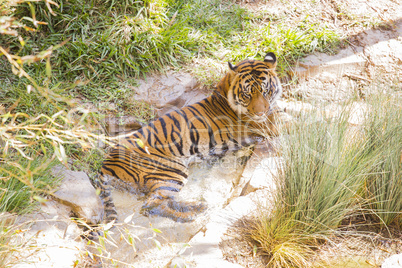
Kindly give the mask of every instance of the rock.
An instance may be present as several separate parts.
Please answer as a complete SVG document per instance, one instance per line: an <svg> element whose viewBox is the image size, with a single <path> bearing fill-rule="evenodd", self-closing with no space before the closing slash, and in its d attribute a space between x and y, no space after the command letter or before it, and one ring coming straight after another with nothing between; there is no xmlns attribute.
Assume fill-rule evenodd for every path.
<svg viewBox="0 0 402 268"><path fill-rule="evenodd" d="M181 73L167 72L166 75L151 75L138 81L139 86L134 88L135 93L132 97L136 100L146 100L157 108L161 108L170 102L173 101L184 93L188 88L192 88L196 86L196 80L189 74L185 73Z"/></svg>
<svg viewBox="0 0 402 268"><path fill-rule="evenodd" d="M0 225L3 226L12 226L15 221L17 217L15 214L12 214L8 212L1 212L0 215Z"/></svg>
<svg viewBox="0 0 402 268"><path fill-rule="evenodd" d="M161 116L167 113L180 109L184 107L195 103L207 97L208 93L207 91L202 89L201 87L195 86L196 87L191 87L187 88L185 92L165 105L162 109L158 110L158 116Z"/></svg>
<svg viewBox="0 0 402 268"><path fill-rule="evenodd" d="M259 163L257 165L257 161L249 161L250 165L248 164L245 169L254 169L253 172L248 173L248 174L252 173L241 193L242 196L246 195L259 189L268 188L271 192L276 190L275 180L275 176L277 176L278 171L278 167L283 160L281 157L267 157L269 158L259 159ZM255 158L249 159L254 160Z"/></svg>
<svg viewBox="0 0 402 268"><path fill-rule="evenodd" d="M311 104L298 101L292 101L278 100L277 103L279 107L280 108L285 112L289 114L294 117L298 117L306 114L310 112L314 109L312 105Z"/></svg>
<svg viewBox="0 0 402 268"><path fill-rule="evenodd" d="M41 204L39 212L22 216L17 219L16 226L24 231L17 235L12 242L17 245L25 245L21 248L18 248L13 257L18 258L12 267L17 268L41 267L58 268L66 268L75 266L80 267L85 267L82 258L86 245L86 241L78 239L82 232L76 224L70 220L69 214L71 210L70 208L53 200L50 200Z"/></svg>
<svg viewBox="0 0 402 268"><path fill-rule="evenodd" d="M301 60L298 67L294 69L294 74L299 79L298 84L291 88L291 95L319 101L342 101L354 96L353 92L363 97L366 93L368 84L381 83L393 84L397 81L402 81L402 72L400 66L402 59L402 41L400 34L402 31L402 24L400 20L396 20L393 25L392 29L370 29L363 31L348 40L355 45L340 50L336 55L328 55L324 53L314 53Z"/></svg>
<svg viewBox="0 0 402 268"><path fill-rule="evenodd" d="M295 117L305 116L309 113L318 112L319 117L315 118L313 117L311 118L320 120L323 119L338 118L345 112L349 115L348 119L348 123L354 126L363 124L367 114L369 112L369 108L367 104L363 102L354 102L350 105L344 106L333 103L326 105L322 107L319 106L315 107L308 103L299 102L291 101L278 101L278 106L286 112L290 114Z"/></svg>
<svg viewBox="0 0 402 268"><path fill-rule="evenodd" d="M82 218L89 223L97 224L103 219L103 206L101 201L94 188L90 182L88 176L83 172L79 172L68 170L64 166L58 165L51 169L52 175L61 179L61 183L60 187L52 196L61 203L69 206L74 213L79 217Z"/></svg>
<svg viewBox="0 0 402 268"><path fill-rule="evenodd" d="M153 75L149 76L145 79L139 81L139 85L133 88L135 92L133 99L147 102L158 109L159 109L158 114L160 116L164 114L191 104L201 100L206 97L207 93L202 91L200 87L197 84L197 80L187 73L166 72L166 75Z"/></svg>
<svg viewBox="0 0 402 268"><path fill-rule="evenodd" d="M329 73L336 74L343 73L347 70L351 70L355 71L357 69L362 70L367 60L363 53L363 47L357 47L353 49L349 47L340 51L335 55L330 55L323 53L314 53L306 57L300 62L300 66L295 69L294 73L299 77L310 77L324 72L327 77ZM335 80L331 76L331 81Z"/></svg>
<svg viewBox="0 0 402 268"><path fill-rule="evenodd" d="M280 146L280 141L278 137L276 138L272 138L268 143L268 141L257 144L252 155L248 161L240 179L238 186L239 194L243 196L260 189L266 188L270 191L275 191L275 187L274 178L277 173L280 164L283 158L276 156L277 151Z"/></svg>
<svg viewBox="0 0 402 268"><path fill-rule="evenodd" d="M365 55L369 58L371 65L369 65L367 71L373 80L377 82L384 82L401 81L402 77L402 72L400 66L402 59L402 37L396 38L385 41L383 40L378 41L378 42L366 47L365 51Z"/></svg>
<svg viewBox="0 0 402 268"><path fill-rule="evenodd" d="M179 257L176 257L171 260L171 262L166 266L169 268L189 268L196 267L196 264L193 262L187 261L183 258Z"/></svg>
<svg viewBox="0 0 402 268"><path fill-rule="evenodd" d="M393 255L385 260L382 265L381 268L402 268L402 254L395 254L397 255Z"/></svg>
<svg viewBox="0 0 402 268"><path fill-rule="evenodd" d="M180 257L175 257L167 267L172 268L193 268L198 267L219 268L241 268L244 266L226 261L220 258L214 258L212 255L212 258L209 258L203 259L197 262L194 262L186 260Z"/></svg>
<svg viewBox="0 0 402 268"><path fill-rule="evenodd" d="M197 102L205 98L210 92L198 85L197 80L187 73L181 73L169 72L164 75L151 75L146 78L139 81L139 85L137 87L133 87L134 93L131 100L138 101L143 101L156 108L157 118L165 114ZM146 125L146 122L141 122L132 116L122 116L120 117L109 117L105 119L106 128L108 135L112 136L136 130Z"/></svg>

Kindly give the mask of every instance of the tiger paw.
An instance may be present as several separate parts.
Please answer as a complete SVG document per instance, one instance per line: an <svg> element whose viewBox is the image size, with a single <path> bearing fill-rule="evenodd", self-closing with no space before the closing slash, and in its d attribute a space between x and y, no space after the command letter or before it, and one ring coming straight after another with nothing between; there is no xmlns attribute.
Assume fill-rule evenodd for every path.
<svg viewBox="0 0 402 268"><path fill-rule="evenodd" d="M202 202L194 203L196 202L179 202L172 199L165 199L149 198L142 208L141 213L146 216L154 215L164 217L166 217L178 222L190 222L194 220L197 215L203 212L207 209L207 205Z"/></svg>
<svg viewBox="0 0 402 268"><path fill-rule="evenodd" d="M176 201L171 199L171 200L168 201L168 207L172 209L179 212L187 212L200 213L204 212L207 208L207 204L203 202L182 202Z"/></svg>

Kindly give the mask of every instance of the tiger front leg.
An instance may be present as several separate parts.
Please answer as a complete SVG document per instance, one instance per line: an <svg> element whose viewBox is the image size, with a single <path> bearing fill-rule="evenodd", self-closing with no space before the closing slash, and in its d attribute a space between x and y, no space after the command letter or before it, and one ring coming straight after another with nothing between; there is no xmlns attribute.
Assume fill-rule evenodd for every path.
<svg viewBox="0 0 402 268"><path fill-rule="evenodd" d="M169 218L175 221L180 222L189 222L194 220L196 215L203 212L207 209L207 205L202 202L188 202L178 201L174 200L174 196L172 194L169 190L158 190L147 195L147 199L142 207L141 213L146 216L155 215Z"/></svg>

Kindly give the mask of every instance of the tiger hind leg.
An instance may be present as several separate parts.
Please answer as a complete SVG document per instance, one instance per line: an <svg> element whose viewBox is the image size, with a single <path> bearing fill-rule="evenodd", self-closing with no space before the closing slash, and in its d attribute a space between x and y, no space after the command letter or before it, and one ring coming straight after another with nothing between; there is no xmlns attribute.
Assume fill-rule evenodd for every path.
<svg viewBox="0 0 402 268"><path fill-rule="evenodd" d="M117 211L113 202L111 195L111 186L110 186L107 178L101 173L100 173L97 178L94 182L94 185L100 192L99 196L102 202L103 206L103 218L102 222L106 224L113 221L117 221ZM89 241L98 241L99 237L104 236L103 230L99 227L99 222L95 223L87 223L83 224L78 221L78 226L82 228L83 232L84 233L80 236Z"/></svg>
<svg viewBox="0 0 402 268"><path fill-rule="evenodd" d="M207 205L202 202L190 202L176 201L172 195L165 190L159 190L148 195L147 199L142 207L141 213L146 216L155 215L169 218L175 221L180 222L189 222L194 220L196 215L203 212L207 209Z"/></svg>

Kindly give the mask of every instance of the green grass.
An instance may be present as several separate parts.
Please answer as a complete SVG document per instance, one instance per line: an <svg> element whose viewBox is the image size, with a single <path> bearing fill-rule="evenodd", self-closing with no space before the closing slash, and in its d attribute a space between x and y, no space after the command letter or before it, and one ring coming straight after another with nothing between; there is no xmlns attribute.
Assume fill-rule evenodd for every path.
<svg viewBox="0 0 402 268"><path fill-rule="evenodd" d="M366 198L370 200L369 205L369 209L373 211L381 225L385 227L392 226L402 229L402 115L401 98L390 95L377 97L377 100L372 102L373 109L366 126L366 138L369 144L366 148L370 153L378 155L382 160L379 166L374 167L366 183Z"/></svg>
<svg viewBox="0 0 402 268"><path fill-rule="evenodd" d="M61 104L49 103L46 98L39 93L35 91L28 94L25 84L21 81L13 85L7 84L0 84L0 103L7 107L13 107L13 112L19 112L26 113L32 115L37 115L42 113L51 115L57 113Z"/></svg>
<svg viewBox="0 0 402 268"><path fill-rule="evenodd" d="M34 196L46 193L47 194L51 193L57 182L54 177L50 175L50 168L57 163L56 161L46 162L48 159L44 157L36 157L35 160L31 161L15 154L15 158L8 156L6 161L2 160L0 163L0 212L25 213L31 211L36 203Z"/></svg>
<svg viewBox="0 0 402 268"><path fill-rule="evenodd" d="M85 85L71 89L92 101L105 100L118 97L114 91L118 90L118 83L130 77L134 77L149 71L159 69L167 65L174 65L185 57L189 57L191 51L196 44L196 40L192 39L190 29L179 23L170 23L171 18L167 16L166 4L162 1L153 1L146 3L135 1L127 1L123 3L90 1L77 1L62 2L59 9L55 8L56 16L51 16L42 2L36 5L36 19L47 22L48 26L41 26L40 33L33 33L23 48L14 41L14 51L21 51L21 54L28 54L46 49L51 46L68 40L66 44L57 50L51 62L53 67L52 78L53 83L60 81L68 84L80 80L86 82ZM30 76L43 76L44 67L42 63L36 63L31 69ZM21 9L22 15L27 13L25 9Z"/></svg>
<svg viewBox="0 0 402 268"><path fill-rule="evenodd" d="M28 72L39 84L46 83L59 94L66 97L78 96L95 103L121 99L132 92L122 89L122 83L133 78L137 78L151 71L162 70L170 66L177 67L192 63L194 58L203 59L220 64L229 60L236 62L249 57L262 58L268 50L276 52L281 59L279 68L282 74L300 57L314 51L324 51L338 42L339 36L324 25L309 24L307 18L294 27L276 18L263 16L250 11L236 4L215 0L203 1L199 0L183 1L155 0L149 1L91 1L75 0L59 2L59 7L52 6L55 15L51 15L43 2L20 5L14 15L18 17L35 15L36 19L48 23L40 26L36 32L24 32L24 46L17 39L9 36L5 42L12 52L20 55L35 54L57 44L66 43L55 51L50 61L52 70L50 79L46 79L46 63L42 61L26 66ZM11 79L10 91L23 91L27 83L11 78L6 68L0 71L0 80ZM208 66L198 64L193 67L195 74L199 68L208 70ZM27 25L34 28L33 24L26 20ZM216 82L206 78L210 83Z"/></svg>

